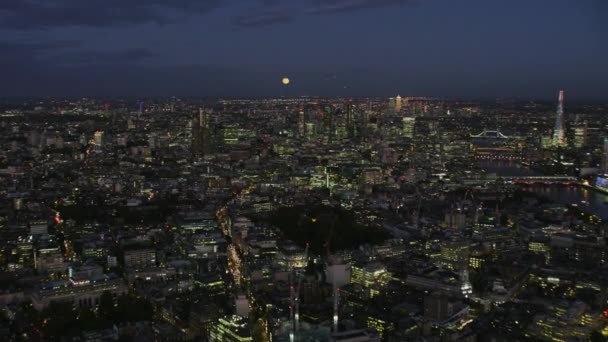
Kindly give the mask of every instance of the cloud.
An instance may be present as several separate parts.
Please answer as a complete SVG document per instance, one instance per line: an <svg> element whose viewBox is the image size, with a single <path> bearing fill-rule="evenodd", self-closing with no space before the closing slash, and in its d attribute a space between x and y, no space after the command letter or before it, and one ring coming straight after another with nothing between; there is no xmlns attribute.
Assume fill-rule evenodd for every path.
<svg viewBox="0 0 608 342"><path fill-rule="evenodd" d="M33 63L45 59L54 52L59 50L73 48L79 46L78 43L71 41L39 41L26 40L22 41L0 41L0 51L3 51L0 55L0 61L5 68L11 64L24 64Z"/></svg>
<svg viewBox="0 0 608 342"><path fill-rule="evenodd" d="M93 66L106 65L129 65L138 63L152 58L157 56L157 54L146 48L135 48L131 49L114 51L107 51L91 50L77 51L70 53L66 53L58 55L53 58L60 65Z"/></svg>
<svg viewBox="0 0 608 342"><path fill-rule="evenodd" d="M0 0L0 29L17 30L40 30L52 28L76 26L81 27L110 27L136 25L151 23L162 25L172 23L188 16L206 14L222 7L232 6L236 14L231 21L236 27L253 27L264 26L291 21L301 16L341 13L371 8L407 4L411 4L414 0L306 0L290 1L268 0L247 1L231 0ZM242 5L253 2L253 6Z"/></svg>
<svg viewBox="0 0 608 342"><path fill-rule="evenodd" d="M72 26L101 27L149 23L166 24L188 15L209 13L223 4L223 0L173 0L169 1L161 0L1 0L0 5L0 29L31 30Z"/></svg>
<svg viewBox="0 0 608 342"><path fill-rule="evenodd" d="M353 11L368 8L383 7L387 6L413 3L409 0L322 0L316 1L316 5L310 7L307 12L310 14L323 14L340 13Z"/></svg>
<svg viewBox="0 0 608 342"><path fill-rule="evenodd" d="M278 23L288 22L302 16L334 14L343 13L366 9L400 5L410 5L416 2L413 0L302 0L297 2L297 5L286 1L266 0L259 0L257 5L249 9L233 21L235 25L243 27L262 27L272 25Z"/></svg>
<svg viewBox="0 0 608 342"><path fill-rule="evenodd" d="M294 14L291 9L278 7L267 9L255 9L238 16L233 19L233 24L239 27L259 27L268 26L274 24L288 22L294 20Z"/></svg>

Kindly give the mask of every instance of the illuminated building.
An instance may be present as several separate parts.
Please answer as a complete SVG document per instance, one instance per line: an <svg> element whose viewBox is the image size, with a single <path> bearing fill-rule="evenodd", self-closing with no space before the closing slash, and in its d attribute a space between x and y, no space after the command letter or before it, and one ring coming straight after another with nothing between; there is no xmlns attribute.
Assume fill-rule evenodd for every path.
<svg viewBox="0 0 608 342"><path fill-rule="evenodd" d="M366 289L369 297L372 298L380 293L379 292L390 280L392 276L390 272L388 272L385 266L377 261L372 263L369 263L364 266L352 266L351 281L353 284L357 284Z"/></svg>
<svg viewBox="0 0 608 342"><path fill-rule="evenodd" d="M306 124L305 122L305 134L306 140L314 140L316 136L316 129L315 123L311 122L307 122Z"/></svg>
<svg viewBox="0 0 608 342"><path fill-rule="evenodd" d="M211 131L210 127L211 123L211 118L212 110L205 110L199 107L198 115L194 118L192 126L192 151L194 155L201 156L207 155L211 149Z"/></svg>
<svg viewBox="0 0 608 342"><path fill-rule="evenodd" d="M534 316L531 326L528 329L528 333L531 337L544 340L557 341L564 341L587 340L591 332L598 329L602 326L603 317L594 313L592 309L586 304L580 301L569 302L567 301L557 301L550 304L545 313L540 313Z"/></svg>
<svg viewBox="0 0 608 342"><path fill-rule="evenodd" d="M306 131L305 112L302 110L298 112L298 118L297 125L298 133L298 137L303 138L305 137Z"/></svg>
<svg viewBox="0 0 608 342"><path fill-rule="evenodd" d="M285 270L298 269L304 269L307 265L306 255L304 249L292 243L283 243L278 246L278 252L276 256L278 265L282 266Z"/></svg>
<svg viewBox="0 0 608 342"><path fill-rule="evenodd" d="M156 266L156 254L155 250L151 249L134 249L132 250L128 250L124 252L124 262L125 268L140 268L152 266Z"/></svg>
<svg viewBox="0 0 608 342"><path fill-rule="evenodd" d="M323 128L325 133L326 143L332 143L335 132L335 124L334 119L335 111L334 107L330 105L324 106L322 119L323 123Z"/></svg>
<svg viewBox="0 0 608 342"><path fill-rule="evenodd" d="M531 252L540 254L544 254L549 253L551 249L549 243L549 241L530 241L528 244L528 250Z"/></svg>
<svg viewBox="0 0 608 342"><path fill-rule="evenodd" d="M247 322L243 317L236 315L226 316L217 320L212 326L210 330L209 337L209 342L240 342L253 341L251 331Z"/></svg>
<svg viewBox="0 0 608 342"><path fill-rule="evenodd" d="M396 112L400 112L402 108L402 99L400 95L397 95L396 99L395 97L395 110Z"/></svg>
<svg viewBox="0 0 608 342"><path fill-rule="evenodd" d="M143 267L136 269L130 269L126 271L126 278L129 284L133 284L136 279L140 279L149 284L154 284L168 280L173 279L176 275L176 268L169 266L165 267Z"/></svg>
<svg viewBox="0 0 608 342"><path fill-rule="evenodd" d="M576 127L574 129L574 147L578 148L582 148L586 146L587 144L588 129L586 124L585 122L582 126Z"/></svg>
<svg viewBox="0 0 608 342"><path fill-rule="evenodd" d="M100 276L86 277L76 277L63 281L59 281L43 284L39 290L33 293L31 297L34 309L41 311L53 302L68 302L72 303L79 308L93 308L99 303L99 299L104 291L108 291L113 294L118 296L127 293L127 288L123 279L117 278L110 278L104 274Z"/></svg>
<svg viewBox="0 0 608 342"><path fill-rule="evenodd" d="M458 209L453 208L451 209L445 213L445 223L448 229L452 229L456 230L465 228L466 222L466 217L465 213Z"/></svg>
<svg viewBox="0 0 608 342"><path fill-rule="evenodd" d="M35 221L29 223L30 230L30 234L35 235L43 234L47 234L48 232L48 223L45 221Z"/></svg>
<svg viewBox="0 0 608 342"><path fill-rule="evenodd" d="M601 172L604 174L608 174L608 137L603 138L603 143L601 151L602 152L601 157Z"/></svg>
<svg viewBox="0 0 608 342"><path fill-rule="evenodd" d="M355 126L353 108L352 100L349 100L346 105L346 125L347 135L350 139L351 138L355 136Z"/></svg>
<svg viewBox="0 0 608 342"><path fill-rule="evenodd" d="M395 325L393 322L389 321L386 318L380 317L385 315L380 315L368 314L367 321L367 327L372 329L376 331L381 340L382 339L395 329Z"/></svg>
<svg viewBox="0 0 608 342"><path fill-rule="evenodd" d="M457 240L453 241L445 241L441 243L441 252L439 258L436 262L438 265L451 270L459 270L468 265L469 255L469 243L466 241L462 241Z"/></svg>
<svg viewBox="0 0 608 342"><path fill-rule="evenodd" d="M361 178L362 184L367 185L377 185L382 184L384 180L384 176L382 171L383 170L377 167L371 167L363 170L361 174Z"/></svg>
<svg viewBox="0 0 608 342"><path fill-rule="evenodd" d="M484 258L483 258L476 256L471 256L469 259L469 267L475 270L477 270L481 269L485 261Z"/></svg>
<svg viewBox="0 0 608 342"><path fill-rule="evenodd" d="M228 126L230 127L225 127L221 130L223 139L223 144L228 146L231 145L238 145L253 139L256 137L256 132L252 130L233 126Z"/></svg>
<svg viewBox="0 0 608 342"><path fill-rule="evenodd" d="M98 146L103 146L104 134L104 132L99 130L94 133L94 144Z"/></svg>
<svg viewBox="0 0 608 342"><path fill-rule="evenodd" d="M63 256L60 251L57 251L53 253L45 253L40 255L35 258L35 266L36 270L42 274L57 274L55 273L65 274L66 269L68 268Z"/></svg>
<svg viewBox="0 0 608 342"><path fill-rule="evenodd" d="M459 336L463 327L470 321L469 316L469 306L465 304L461 301L452 299L440 293L434 292L424 297L424 317L426 321L423 329L427 330L433 327L440 330L443 340L450 341L462 340Z"/></svg>
<svg viewBox="0 0 608 342"><path fill-rule="evenodd" d="M565 146L565 139L564 110L563 105L564 95L564 91L560 89L559 96L558 101L559 101L556 113L555 124L553 134L553 146Z"/></svg>
<svg viewBox="0 0 608 342"><path fill-rule="evenodd" d="M472 150L475 154L475 159L488 160L517 160L523 158L520 154L521 144L520 139L517 137L508 136L499 131L485 131L476 135L470 134Z"/></svg>
<svg viewBox="0 0 608 342"><path fill-rule="evenodd" d="M415 122L417 120L413 117L405 117L402 119L403 127L403 137L410 139L414 138L414 132Z"/></svg>
<svg viewBox="0 0 608 342"><path fill-rule="evenodd" d="M396 111L396 98L391 97L388 101L388 107L389 111L394 112Z"/></svg>

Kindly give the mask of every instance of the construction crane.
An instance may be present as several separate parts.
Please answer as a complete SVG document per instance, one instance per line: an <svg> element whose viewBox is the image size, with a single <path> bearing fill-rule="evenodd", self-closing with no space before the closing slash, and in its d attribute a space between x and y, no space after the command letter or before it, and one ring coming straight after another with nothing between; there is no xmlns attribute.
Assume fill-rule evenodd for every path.
<svg viewBox="0 0 608 342"><path fill-rule="evenodd" d="M338 318L339 294L339 289L334 283L334 295L333 312L334 310L333 317L333 330L334 334L338 333Z"/></svg>
<svg viewBox="0 0 608 342"><path fill-rule="evenodd" d="M290 275L290 292L289 315L290 327L289 336L290 342L294 342L295 338L295 333L294 328L295 324L294 319L294 298L295 298L293 285L291 281L292 277Z"/></svg>
<svg viewBox="0 0 608 342"><path fill-rule="evenodd" d="M300 327L300 317L299 313L300 301L300 295L301 287L303 276L303 272L297 272L298 280L294 301L295 303L295 330L296 334L299 331ZM308 263L309 243L307 243L305 248L304 255L304 259L307 266Z"/></svg>

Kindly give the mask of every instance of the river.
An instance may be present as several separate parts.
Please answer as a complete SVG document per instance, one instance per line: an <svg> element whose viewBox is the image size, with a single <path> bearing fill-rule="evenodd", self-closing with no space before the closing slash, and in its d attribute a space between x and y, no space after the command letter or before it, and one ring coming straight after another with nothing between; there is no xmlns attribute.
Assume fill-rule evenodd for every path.
<svg viewBox="0 0 608 342"><path fill-rule="evenodd" d="M577 204L579 209L588 214L596 215L604 220L608 220L608 194L580 186L571 186L533 185L522 188L547 198L556 203L565 204ZM514 162L505 162L499 161L497 162L482 162L478 165L488 172L495 173L500 176L506 177L510 176L514 177L521 176L537 176L541 174Z"/></svg>

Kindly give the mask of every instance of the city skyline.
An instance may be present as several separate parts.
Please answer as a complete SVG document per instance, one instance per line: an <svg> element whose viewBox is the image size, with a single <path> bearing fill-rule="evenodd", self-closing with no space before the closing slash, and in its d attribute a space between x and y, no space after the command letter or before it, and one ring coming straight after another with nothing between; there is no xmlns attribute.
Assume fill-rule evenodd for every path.
<svg viewBox="0 0 608 342"><path fill-rule="evenodd" d="M608 341L608 89L607 0L96 0L0 0L0 295L0 341L413 342Z"/></svg>

